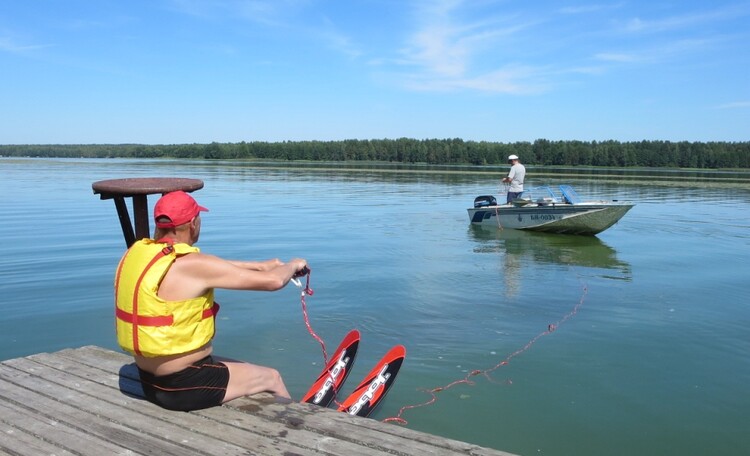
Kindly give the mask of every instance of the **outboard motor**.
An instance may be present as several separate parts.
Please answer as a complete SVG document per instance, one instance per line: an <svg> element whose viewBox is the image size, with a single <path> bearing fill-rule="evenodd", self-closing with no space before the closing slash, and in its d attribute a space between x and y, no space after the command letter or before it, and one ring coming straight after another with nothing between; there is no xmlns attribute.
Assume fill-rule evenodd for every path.
<svg viewBox="0 0 750 456"><path fill-rule="evenodd" d="M491 195L482 195L484 196L479 196L475 198L474 203L474 207L476 208L490 206L497 206L496 198Z"/></svg>

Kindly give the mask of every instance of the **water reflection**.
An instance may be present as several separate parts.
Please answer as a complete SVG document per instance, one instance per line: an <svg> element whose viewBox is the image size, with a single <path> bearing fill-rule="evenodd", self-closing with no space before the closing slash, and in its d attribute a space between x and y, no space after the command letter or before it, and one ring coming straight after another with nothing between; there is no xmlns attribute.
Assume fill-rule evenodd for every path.
<svg viewBox="0 0 750 456"><path fill-rule="evenodd" d="M502 268L508 297L518 294L525 267L536 265L551 265L574 266L586 268L608 270L602 276L613 279L630 281L632 277L630 264L617 258L617 251L596 237L553 234L471 225L469 225L469 238L477 243L473 250L476 253L502 254Z"/></svg>

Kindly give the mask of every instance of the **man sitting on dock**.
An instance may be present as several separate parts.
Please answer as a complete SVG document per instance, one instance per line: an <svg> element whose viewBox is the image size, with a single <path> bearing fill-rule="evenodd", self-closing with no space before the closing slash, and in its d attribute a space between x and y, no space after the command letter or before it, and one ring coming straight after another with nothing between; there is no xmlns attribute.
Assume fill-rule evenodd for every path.
<svg viewBox="0 0 750 456"><path fill-rule="evenodd" d="M145 395L148 400L167 409L187 411L212 407L242 396L266 392L289 400L289 394L278 371L272 368L236 361L215 359L212 355L212 341L215 331L214 320L219 307L214 301L214 289L273 291L283 288L295 276L307 270L306 260L296 258L286 263L276 259L259 262L232 261L201 253L194 245L198 240L201 227L201 211L208 211L186 192L178 191L165 194L157 202L154 209L156 228L153 239L142 239L133 244L121 259L115 277L117 341L122 348L133 355L138 368Z"/></svg>

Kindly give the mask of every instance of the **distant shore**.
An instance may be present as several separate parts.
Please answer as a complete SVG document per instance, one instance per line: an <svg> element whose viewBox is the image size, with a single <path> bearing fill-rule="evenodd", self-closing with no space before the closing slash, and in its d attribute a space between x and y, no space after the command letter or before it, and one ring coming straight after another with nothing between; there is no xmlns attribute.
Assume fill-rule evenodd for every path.
<svg viewBox="0 0 750 456"><path fill-rule="evenodd" d="M401 138L395 139L326 141L262 142L154 145L134 144L0 145L0 156L10 157L105 158L157 158L229 160L268 160L322 162L373 162L406 164L496 166L505 165L510 154L520 155L522 163L539 166L557 166L623 168L641 167L646 168L713 169L750 169L750 142L699 142L643 141L635 142L603 141L554 141L539 139L533 142L518 142L512 143L465 141L461 139L418 139Z"/></svg>

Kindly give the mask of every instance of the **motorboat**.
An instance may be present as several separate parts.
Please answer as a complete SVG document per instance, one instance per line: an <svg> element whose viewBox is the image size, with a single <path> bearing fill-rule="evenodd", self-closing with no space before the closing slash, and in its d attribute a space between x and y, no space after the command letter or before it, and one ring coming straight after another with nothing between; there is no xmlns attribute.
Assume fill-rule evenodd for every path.
<svg viewBox="0 0 750 456"><path fill-rule="evenodd" d="M493 227L579 235L595 235L607 229L619 221L635 204L613 200L585 201L581 199L571 185L560 185L555 188L550 186L536 187L522 193L520 197L506 204L498 204L495 197L491 195L485 195L474 198L474 207L467 209L471 224Z"/></svg>

